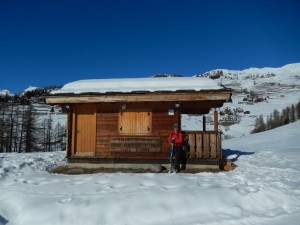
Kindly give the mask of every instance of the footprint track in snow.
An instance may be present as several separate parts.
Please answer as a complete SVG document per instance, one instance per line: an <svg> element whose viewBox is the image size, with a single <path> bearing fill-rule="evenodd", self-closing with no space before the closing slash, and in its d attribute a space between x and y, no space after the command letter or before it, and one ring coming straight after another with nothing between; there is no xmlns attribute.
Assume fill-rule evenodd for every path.
<svg viewBox="0 0 300 225"><path fill-rule="evenodd" d="M72 198L64 198L58 201L56 201L60 204L66 204L72 201Z"/></svg>

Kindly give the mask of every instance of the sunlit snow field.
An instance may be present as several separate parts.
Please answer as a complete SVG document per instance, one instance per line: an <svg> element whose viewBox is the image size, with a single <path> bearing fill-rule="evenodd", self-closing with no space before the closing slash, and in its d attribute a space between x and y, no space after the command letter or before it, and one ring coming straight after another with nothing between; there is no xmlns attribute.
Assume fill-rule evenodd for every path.
<svg viewBox="0 0 300 225"><path fill-rule="evenodd" d="M300 159L300 121L266 132L229 140L223 142L224 153L239 166L236 170L229 172L188 174L146 173L142 174L128 173L104 173L81 175L72 175L52 174L46 171L57 165L65 164L64 152L15 154L0 154L0 224L19 225L29 224L34 225L104 224L153 225L179 225L248 224L272 224L279 225L283 224L298 225L300 218L300 171L299 167Z"/></svg>

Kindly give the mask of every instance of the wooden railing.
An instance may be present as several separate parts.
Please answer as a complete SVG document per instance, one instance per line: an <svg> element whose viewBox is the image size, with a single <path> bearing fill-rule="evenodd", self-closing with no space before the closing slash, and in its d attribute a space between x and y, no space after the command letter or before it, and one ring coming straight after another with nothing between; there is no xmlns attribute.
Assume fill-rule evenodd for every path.
<svg viewBox="0 0 300 225"><path fill-rule="evenodd" d="M185 131L186 137L188 138L190 147L189 156L189 158L194 159L192 158L203 159L218 159L222 158L221 143L221 134L220 132L208 131Z"/></svg>

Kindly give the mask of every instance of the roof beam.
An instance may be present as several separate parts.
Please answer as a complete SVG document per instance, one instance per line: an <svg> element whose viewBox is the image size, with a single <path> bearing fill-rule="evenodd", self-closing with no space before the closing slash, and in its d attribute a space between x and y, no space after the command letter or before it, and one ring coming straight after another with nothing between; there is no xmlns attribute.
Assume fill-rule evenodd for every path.
<svg viewBox="0 0 300 225"><path fill-rule="evenodd" d="M166 93L160 94L156 93L136 94L127 94L105 95L85 95L63 96L46 96L46 104L63 104L82 103L86 103L109 102L141 102L176 101L197 101L214 100L212 101L218 100L225 101L229 100L231 96L231 92L213 92L205 93L201 92L191 93Z"/></svg>

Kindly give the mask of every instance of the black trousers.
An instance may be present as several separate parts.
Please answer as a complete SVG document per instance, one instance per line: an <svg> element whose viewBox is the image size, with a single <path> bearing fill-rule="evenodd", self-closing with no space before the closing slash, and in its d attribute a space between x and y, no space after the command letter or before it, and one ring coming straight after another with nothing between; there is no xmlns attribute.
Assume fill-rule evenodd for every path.
<svg viewBox="0 0 300 225"><path fill-rule="evenodd" d="M186 167L186 160L185 151L183 151L181 147L175 147L175 145L173 151L175 154L175 158L174 169L179 171L180 170L184 170ZM180 166L181 164L181 168Z"/></svg>

